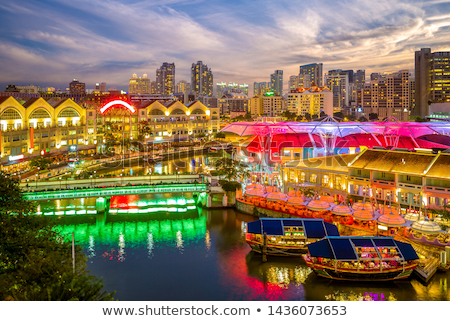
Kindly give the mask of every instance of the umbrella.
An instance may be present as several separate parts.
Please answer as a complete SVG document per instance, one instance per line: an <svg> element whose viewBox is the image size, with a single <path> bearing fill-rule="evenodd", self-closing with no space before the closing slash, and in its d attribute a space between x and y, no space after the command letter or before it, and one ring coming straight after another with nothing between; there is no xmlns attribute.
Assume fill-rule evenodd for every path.
<svg viewBox="0 0 450 321"><path fill-rule="evenodd" d="M331 207L329 203L324 201L318 200L312 200L307 204L308 209L316 211L325 211L330 209Z"/></svg>
<svg viewBox="0 0 450 321"><path fill-rule="evenodd" d="M334 203L334 198L332 196L328 196L322 195L324 196L320 196L319 199L326 202L330 203Z"/></svg>
<svg viewBox="0 0 450 321"><path fill-rule="evenodd" d="M381 224L390 227L394 227L405 226L402 224L406 223L406 220L398 214L393 212L389 212L384 214L379 217L378 217L377 221Z"/></svg>
<svg viewBox="0 0 450 321"><path fill-rule="evenodd" d="M260 184L249 184L251 185L247 185L245 188L245 190L258 189L263 189L263 186Z"/></svg>
<svg viewBox="0 0 450 321"><path fill-rule="evenodd" d="M366 210L370 211L373 210L373 206L372 203L368 202L357 202L353 204L352 209L357 210Z"/></svg>
<svg viewBox="0 0 450 321"><path fill-rule="evenodd" d="M397 214L399 213L398 209L395 208L389 205L386 205L382 206L382 207L380 211L381 214L393 213Z"/></svg>
<svg viewBox="0 0 450 321"><path fill-rule="evenodd" d="M427 219L424 220L418 221L417 221L412 224L411 227L413 230L424 234L438 234L444 232L438 224L434 222Z"/></svg>
<svg viewBox="0 0 450 321"><path fill-rule="evenodd" d="M277 192L278 190L279 189L275 186L268 186L267 185L266 190L268 193Z"/></svg>
<svg viewBox="0 0 450 321"><path fill-rule="evenodd" d="M348 206L341 204L334 207L333 206L332 213L334 214L343 216L350 215L353 213L353 210Z"/></svg>
<svg viewBox="0 0 450 321"><path fill-rule="evenodd" d="M263 197L267 194L261 189L253 189L251 190L245 191L245 195L252 197Z"/></svg>
<svg viewBox="0 0 450 321"><path fill-rule="evenodd" d="M300 205L304 203L304 199L301 197L293 196L295 197L292 197L288 198L287 203L289 204L296 205Z"/></svg>
<svg viewBox="0 0 450 321"><path fill-rule="evenodd" d="M270 201L285 201L287 197L286 194L279 192L273 192L266 195L266 199Z"/></svg>
<svg viewBox="0 0 450 321"><path fill-rule="evenodd" d="M374 215L368 210L363 208L364 209L357 210L354 212L353 213L353 217L358 220L365 221L369 221L374 219Z"/></svg>
<svg viewBox="0 0 450 321"><path fill-rule="evenodd" d="M419 220L420 216L419 213L409 213L405 215L404 214L404 219L408 221L414 221L414 222Z"/></svg>

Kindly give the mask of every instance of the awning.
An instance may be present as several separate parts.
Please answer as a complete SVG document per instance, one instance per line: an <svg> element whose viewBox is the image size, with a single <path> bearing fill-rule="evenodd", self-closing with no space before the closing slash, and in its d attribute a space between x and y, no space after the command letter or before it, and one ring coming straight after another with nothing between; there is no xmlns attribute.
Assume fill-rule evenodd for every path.
<svg viewBox="0 0 450 321"><path fill-rule="evenodd" d="M325 222L321 219L301 219L291 218L293 219L286 218L282 219L272 218L261 218L257 221L249 222L247 225L247 233L262 234L282 236L284 235L284 227L303 227L306 238L312 238L321 239L327 236L339 236L338 228L333 224Z"/></svg>
<svg viewBox="0 0 450 321"><path fill-rule="evenodd" d="M400 251L402 255L405 260L413 260L420 259L412 246L412 245L407 243L401 242L394 240L395 243Z"/></svg>

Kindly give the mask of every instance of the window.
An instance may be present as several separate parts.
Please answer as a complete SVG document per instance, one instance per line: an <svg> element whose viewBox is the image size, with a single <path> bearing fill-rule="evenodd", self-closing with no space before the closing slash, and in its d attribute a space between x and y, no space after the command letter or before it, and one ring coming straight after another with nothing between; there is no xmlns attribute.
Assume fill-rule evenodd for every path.
<svg viewBox="0 0 450 321"><path fill-rule="evenodd" d="M381 178L386 178L386 173L384 172L381 173Z"/></svg>
<svg viewBox="0 0 450 321"><path fill-rule="evenodd" d="M312 174L310 178L310 183L316 183L317 179L317 175L316 174Z"/></svg>
<svg viewBox="0 0 450 321"><path fill-rule="evenodd" d="M294 153L294 158L295 158L298 159L296 158L300 159L301 157L301 153Z"/></svg>
<svg viewBox="0 0 450 321"><path fill-rule="evenodd" d="M287 150L284 150L283 153L283 157L289 157L290 159L291 155L291 151Z"/></svg>
<svg viewBox="0 0 450 321"><path fill-rule="evenodd" d="M42 133L42 138L47 138L48 137L48 133Z"/></svg>
<svg viewBox="0 0 450 321"><path fill-rule="evenodd" d="M93 112L90 111L89 114L90 118L91 117L93 116Z"/></svg>
<svg viewBox="0 0 450 321"><path fill-rule="evenodd" d="M20 140L20 136L13 136L12 140L13 142L18 141Z"/></svg>
<svg viewBox="0 0 450 321"><path fill-rule="evenodd" d="M406 176L406 181L411 182L411 176Z"/></svg>

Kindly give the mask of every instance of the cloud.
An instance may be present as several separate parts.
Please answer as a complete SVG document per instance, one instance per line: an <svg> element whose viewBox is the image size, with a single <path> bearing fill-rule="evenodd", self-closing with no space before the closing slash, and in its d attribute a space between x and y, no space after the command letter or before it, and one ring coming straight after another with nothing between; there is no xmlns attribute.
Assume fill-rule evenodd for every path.
<svg viewBox="0 0 450 321"><path fill-rule="evenodd" d="M140 1L84 0L74 1L62 0L44 1L24 0L20 7L13 3L1 4L1 35L0 56L4 62L0 66L0 82L37 83L65 82L75 77L87 83L88 89L101 80L122 89L127 89L127 82L132 73L147 73L151 79L155 80L155 71L164 61L176 63L176 80L189 79L190 65L200 59L212 69L215 81L240 82L268 81L274 69L284 70L286 89L289 76L297 74L299 65L317 62L324 63L324 71L334 69L365 69L367 73L414 68L414 52L422 47L449 51L450 1L432 1L425 4L419 1L380 0L375 4L368 0L349 0L343 1L317 0L313 5L308 1L229 1L225 3L205 1L169 0L161 1Z"/></svg>

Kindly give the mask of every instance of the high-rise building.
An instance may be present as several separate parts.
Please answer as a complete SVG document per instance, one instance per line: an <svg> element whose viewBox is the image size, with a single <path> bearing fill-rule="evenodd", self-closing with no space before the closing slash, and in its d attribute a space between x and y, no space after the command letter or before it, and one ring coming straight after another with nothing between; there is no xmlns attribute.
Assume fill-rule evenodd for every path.
<svg viewBox="0 0 450 321"><path fill-rule="evenodd" d="M262 95L260 96L255 96L249 99L249 112L250 112L252 116L260 116L264 114L264 100Z"/></svg>
<svg viewBox="0 0 450 321"><path fill-rule="evenodd" d="M170 63L164 62L160 68L156 70L156 82L157 84L156 93L167 96L172 95L175 91L175 63Z"/></svg>
<svg viewBox="0 0 450 321"><path fill-rule="evenodd" d="M281 70L275 70L273 74L270 75L270 79L271 89L275 94L276 95L282 96L283 94L283 71Z"/></svg>
<svg viewBox="0 0 450 321"><path fill-rule="evenodd" d="M288 94L288 98L287 102L289 111L297 115L304 116L305 114L316 115L320 115L321 110L328 115L332 116L333 112L333 94L327 87L321 88L318 87L308 88L309 89L301 88L293 90Z"/></svg>
<svg viewBox="0 0 450 321"><path fill-rule="evenodd" d="M309 75L309 79L310 83L309 86L304 85L304 88L308 88L312 86L313 86L313 81L315 86L320 87L324 86L323 85L323 64L321 63L315 63L311 64L305 65L299 67L299 75Z"/></svg>
<svg viewBox="0 0 450 321"><path fill-rule="evenodd" d="M101 83L96 83L95 86L94 91L99 92L105 92L107 91L106 84L107 83L103 82Z"/></svg>
<svg viewBox="0 0 450 321"><path fill-rule="evenodd" d="M288 91L299 88L299 78L301 78L297 75L294 75L290 76L288 84Z"/></svg>
<svg viewBox="0 0 450 321"><path fill-rule="evenodd" d="M365 70L357 70L354 77L354 81L356 88L357 91L361 90L363 87L365 83Z"/></svg>
<svg viewBox="0 0 450 321"><path fill-rule="evenodd" d="M192 63L191 74L191 90L195 93L197 97L200 96L213 96L213 75L210 68L208 69L207 65L203 65L202 61L198 61L196 64Z"/></svg>
<svg viewBox="0 0 450 321"><path fill-rule="evenodd" d="M362 104L364 115L367 119L371 113L377 114L380 119L392 116L401 121L409 121L410 101L410 86L409 79L410 75L408 70L401 70L401 71L385 75L381 75L370 82L370 84L366 84L362 90L361 104Z"/></svg>
<svg viewBox="0 0 450 321"><path fill-rule="evenodd" d="M283 111L285 110L285 99L281 96L279 95L275 95L274 92L267 92L267 93L263 95L263 107L264 115L270 117L274 117L281 116Z"/></svg>
<svg viewBox="0 0 450 321"><path fill-rule="evenodd" d="M136 74L133 74L132 78L129 79L129 94L150 94L150 80L147 76L147 74L143 74L143 78L138 78ZM105 90L106 88L106 82L105 84Z"/></svg>
<svg viewBox="0 0 450 321"><path fill-rule="evenodd" d="M271 87L269 82L254 82L254 96L261 96L265 94L266 92L271 91Z"/></svg>
<svg viewBox="0 0 450 321"><path fill-rule="evenodd" d="M416 98L416 83L415 78L410 78L410 108L411 112L414 112L416 109L416 102L415 104Z"/></svg>
<svg viewBox="0 0 450 321"><path fill-rule="evenodd" d="M345 107L349 105L349 73L346 71L339 70L330 70L326 76L326 84L333 94L333 102L334 112L342 111Z"/></svg>
<svg viewBox="0 0 450 321"><path fill-rule="evenodd" d="M415 89L416 87L415 109L414 114L422 117L423 118L429 114L428 107L430 102L436 102L450 99L450 52L436 52L432 53L430 48L422 48L421 50L415 52Z"/></svg>
<svg viewBox="0 0 450 321"><path fill-rule="evenodd" d="M227 86L226 82L220 82L216 83L216 95L219 100L222 96L224 90L225 91L227 87Z"/></svg>
<svg viewBox="0 0 450 321"><path fill-rule="evenodd" d="M180 80L176 85L175 92L178 93L189 93L191 90L190 83L189 83L185 80Z"/></svg>
<svg viewBox="0 0 450 321"><path fill-rule="evenodd" d="M85 83L82 83L77 80L78 79L73 79L73 80L70 84L69 88L70 92L70 94L85 94L86 92Z"/></svg>
<svg viewBox="0 0 450 321"><path fill-rule="evenodd" d="M230 114L232 112L243 112L248 113L248 97L242 92L238 89L232 89L224 92L219 99L219 106L221 114L224 115Z"/></svg>
<svg viewBox="0 0 450 321"><path fill-rule="evenodd" d="M239 84L239 90L244 93L244 94L248 96L248 84L244 83L245 84Z"/></svg>

